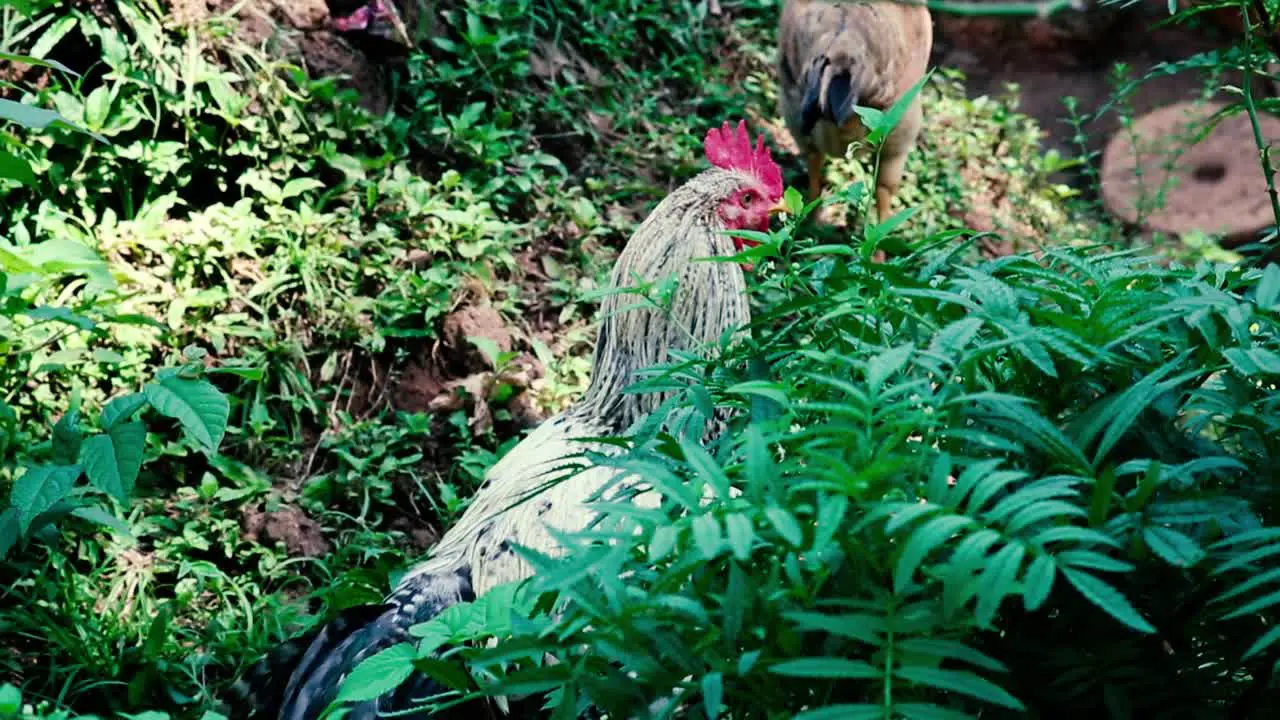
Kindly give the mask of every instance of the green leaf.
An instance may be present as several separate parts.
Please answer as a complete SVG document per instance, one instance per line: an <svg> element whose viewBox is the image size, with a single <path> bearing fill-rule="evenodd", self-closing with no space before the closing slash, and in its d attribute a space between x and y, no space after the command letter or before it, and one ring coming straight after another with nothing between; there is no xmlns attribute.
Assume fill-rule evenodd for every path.
<svg viewBox="0 0 1280 720"><path fill-rule="evenodd" d="M0 149L0 177L14 180L29 187L34 187L37 183L37 179L28 161L4 149Z"/></svg>
<svg viewBox="0 0 1280 720"><path fill-rule="evenodd" d="M909 359L914 348L911 344L905 344L886 351L870 359L867 364L867 381L873 394L879 392L885 381L904 366Z"/></svg>
<svg viewBox="0 0 1280 720"><path fill-rule="evenodd" d="M776 403L785 409L790 408L790 398L785 387L779 383L757 380L751 380L737 383L726 388L724 392L728 394L760 397Z"/></svg>
<svg viewBox="0 0 1280 720"><path fill-rule="evenodd" d="M781 662L771 667L769 671L775 674L793 677L849 679L880 679L882 675L880 668L871 665L865 661L831 657L806 657Z"/></svg>
<svg viewBox="0 0 1280 720"><path fill-rule="evenodd" d="M50 59L45 59L28 55L17 54L0 52L0 60L8 62L17 62L37 66L48 67L56 69L74 76L79 77L79 74L58 61ZM63 20L72 19L64 16Z"/></svg>
<svg viewBox="0 0 1280 720"><path fill-rule="evenodd" d="M1025 549L1021 543L1012 542L993 555L989 560L979 579L978 602L975 611L975 618L981 627L990 627L1003 599L1014 591L1014 586L1025 555Z"/></svg>
<svg viewBox="0 0 1280 720"><path fill-rule="evenodd" d="M741 513L734 513L727 516L725 520L729 545L735 557L744 562L750 558L755 537L754 526L750 519Z"/></svg>
<svg viewBox="0 0 1280 720"><path fill-rule="evenodd" d="M20 510L16 507L9 507L0 513L0 559L3 559L22 537L23 531L21 525Z"/></svg>
<svg viewBox="0 0 1280 720"><path fill-rule="evenodd" d="M9 683L0 685L0 717L16 717L22 708L22 695L20 690L15 686Z"/></svg>
<svg viewBox="0 0 1280 720"><path fill-rule="evenodd" d="M128 525L99 506L85 506L71 510L71 515L114 531L120 536L127 539L133 539L134 537Z"/></svg>
<svg viewBox="0 0 1280 720"><path fill-rule="evenodd" d="M792 720L878 720L884 717L885 711L880 705L862 704L838 704L824 707L814 708L802 711L794 715Z"/></svg>
<svg viewBox="0 0 1280 720"><path fill-rule="evenodd" d="M1280 625L1272 627L1257 640L1242 656L1246 660L1266 650L1278 641L1280 641Z"/></svg>
<svg viewBox="0 0 1280 720"><path fill-rule="evenodd" d="M37 465L29 468L13 485L10 501L19 511L19 529L24 535L35 518L51 508L69 494L75 481L81 475L82 469L79 465Z"/></svg>
<svg viewBox="0 0 1280 720"><path fill-rule="evenodd" d="M1155 628L1147 622L1120 592L1100 579L1085 572L1064 567L1060 569L1068 580L1085 598L1123 624L1137 631L1150 634L1155 632Z"/></svg>
<svg viewBox="0 0 1280 720"><path fill-rule="evenodd" d="M679 528L673 525L659 525L654 531L649 542L648 557L650 562L657 562L668 556L675 547L679 534Z"/></svg>
<svg viewBox="0 0 1280 720"><path fill-rule="evenodd" d="M29 129L38 130L43 130L56 123L73 130L87 134L105 144L109 144L105 137L83 129L68 121L56 111L40 108L6 99L0 99L0 120L9 120Z"/></svg>
<svg viewBox="0 0 1280 720"><path fill-rule="evenodd" d="M374 699L397 687L412 674L417 653L415 646L411 643L400 643L367 658L356 666L341 685L335 702L360 702Z"/></svg>
<svg viewBox="0 0 1280 720"><path fill-rule="evenodd" d="M882 617L866 614L828 614L816 612L790 612L782 614L785 619L795 624L797 630L804 632L822 632L837 636L856 640L877 647L883 643L878 633L885 630L885 623Z"/></svg>
<svg viewBox="0 0 1280 720"><path fill-rule="evenodd" d="M286 200L302 194L311 190L319 189L325 187L324 183L314 178L296 178L286 182L281 192L281 200Z"/></svg>
<svg viewBox="0 0 1280 720"><path fill-rule="evenodd" d="M995 672L1007 672L1007 667L999 661L975 649L956 641L932 638L915 637L904 640L899 643L899 647L905 652L918 654L933 658L949 659L967 663L976 667Z"/></svg>
<svg viewBox="0 0 1280 720"><path fill-rule="evenodd" d="M144 424L138 420L113 426L108 432L93 436L86 441L80 455L80 460L91 484L125 503L131 498L135 483L144 460L147 432Z"/></svg>
<svg viewBox="0 0 1280 720"><path fill-rule="evenodd" d="M702 678L701 683L703 706L708 720L716 720L722 708L723 692L723 678L720 672L712 672Z"/></svg>
<svg viewBox="0 0 1280 720"><path fill-rule="evenodd" d="M724 471L700 444L683 436L680 440L680 446L685 458L689 465L703 481L710 485L719 499L724 500L730 499L730 481Z"/></svg>
<svg viewBox="0 0 1280 720"><path fill-rule="evenodd" d="M915 573L928 554L954 536L958 532L975 524L969 517L957 515L945 515L930 519L913 532L903 549L894 573L894 593L904 593Z"/></svg>
<svg viewBox="0 0 1280 720"><path fill-rule="evenodd" d="M72 409L67 411L53 427L51 444L54 464L59 465L72 465L76 463L80 452L83 434L79 427L79 410Z"/></svg>
<svg viewBox="0 0 1280 720"><path fill-rule="evenodd" d="M868 125L871 131L867 137L867 143L877 145L881 143L897 125L906 112L933 74L933 69L924 75L910 88L886 111L877 118L873 117L864 117L862 112L857 113L864 118L864 123L869 119L874 124ZM861 107L854 110L859 111Z"/></svg>
<svg viewBox="0 0 1280 720"><path fill-rule="evenodd" d="M1179 567L1191 567L1204 558L1206 553L1195 541L1186 535L1171 528L1159 526L1148 526L1143 529L1143 539L1152 552L1170 564Z"/></svg>
<svg viewBox="0 0 1280 720"><path fill-rule="evenodd" d="M109 430L119 422L127 420L140 409L148 403L144 393L132 393L111 400L104 406L99 419L100 424L104 430Z"/></svg>
<svg viewBox="0 0 1280 720"><path fill-rule="evenodd" d="M765 513L767 518L778 533L791 545L798 548L803 541L803 533L799 524L795 518L788 510L776 505L772 505L766 509Z"/></svg>
<svg viewBox="0 0 1280 720"><path fill-rule="evenodd" d="M1037 610L1049 597L1056 573L1056 566L1052 558L1048 555L1041 555L1032 562L1023 579L1023 599L1024 607L1028 612Z"/></svg>
<svg viewBox="0 0 1280 720"><path fill-rule="evenodd" d="M1001 687L971 672L919 666L900 667L893 673L897 677L933 688L957 693L992 704L1018 711L1025 711L1025 706Z"/></svg>
<svg viewBox="0 0 1280 720"><path fill-rule="evenodd" d="M723 537L721 525L716 517L710 514L705 514L694 518L692 525L692 530L695 543L704 560L711 560L718 555L723 545Z"/></svg>
<svg viewBox="0 0 1280 720"><path fill-rule="evenodd" d="M908 720L973 720L975 716L956 710L935 705L922 703L895 703L894 708Z"/></svg>
<svg viewBox="0 0 1280 720"><path fill-rule="evenodd" d="M225 434L230 409L228 399L215 387L206 381L168 376L146 385L144 391L146 398L157 411L180 422L187 435L194 440L209 454L215 454Z"/></svg>
<svg viewBox="0 0 1280 720"><path fill-rule="evenodd" d="M1271 310L1276 309L1277 302L1280 301L1280 266L1275 263L1269 263L1263 272L1263 276L1256 287L1254 301L1260 308Z"/></svg>

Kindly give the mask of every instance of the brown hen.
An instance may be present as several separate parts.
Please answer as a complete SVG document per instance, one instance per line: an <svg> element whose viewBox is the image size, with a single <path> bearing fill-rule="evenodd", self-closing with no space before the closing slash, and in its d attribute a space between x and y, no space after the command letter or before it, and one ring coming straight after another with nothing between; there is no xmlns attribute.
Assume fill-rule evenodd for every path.
<svg viewBox="0 0 1280 720"><path fill-rule="evenodd" d="M889 2L837 2L813 0L786 0L781 16L779 32L780 112L802 153L807 159L810 201L821 195L826 155L843 155L851 143L865 138L867 130L853 108L858 105L886 111L925 74L933 41L932 20L927 6ZM901 181L907 155L915 143L923 122L919 95L883 143L876 189L876 203L879 220L887 218L889 205Z"/></svg>

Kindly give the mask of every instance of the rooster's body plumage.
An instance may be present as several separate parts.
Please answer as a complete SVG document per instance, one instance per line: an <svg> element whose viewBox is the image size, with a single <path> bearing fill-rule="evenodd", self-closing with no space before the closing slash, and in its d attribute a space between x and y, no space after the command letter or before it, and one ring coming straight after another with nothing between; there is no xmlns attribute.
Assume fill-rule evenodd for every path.
<svg viewBox="0 0 1280 720"><path fill-rule="evenodd" d="M674 273L678 280L669 313L647 304L634 293L613 294L603 300L590 386L573 406L539 426L493 467L461 518L432 549L430 557L409 571L381 606L347 610L315 634L288 642L256 667L241 687L252 716L294 720L314 720L332 701L342 680L364 659L392 645L411 640L407 629L430 619L452 605L477 598L495 586L530 576L532 567L513 548L518 544L552 556L561 551L546 526L570 533L585 529L594 515L582 504L615 478L613 470L595 465L561 480L566 464L588 448L610 453L612 446L580 442L580 438L618 435L656 409L665 398L661 393L623 394L642 369L666 362L669 348L696 351L715 344L725 332L746 325L750 317L743 270L735 263L694 261L698 258L734 255L736 241L722 232L753 203L740 199L743 193L755 193L760 170L724 169L724 157L719 167L702 172L663 200L635 232L616 262L611 279L614 288L661 282ZM417 676L390 694L348 708L348 720L369 720L381 712L404 709L410 700L442 691ZM776 204L781 196L781 176L761 145L756 145L771 168L753 224L769 202ZM751 147L742 125L737 140ZM726 210L725 199L732 197L736 205ZM716 147L708 137L708 155Z"/></svg>

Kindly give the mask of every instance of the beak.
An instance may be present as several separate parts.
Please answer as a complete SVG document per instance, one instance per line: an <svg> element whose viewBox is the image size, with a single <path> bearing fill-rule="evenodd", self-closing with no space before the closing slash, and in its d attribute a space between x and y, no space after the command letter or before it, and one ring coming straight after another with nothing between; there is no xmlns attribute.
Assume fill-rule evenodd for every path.
<svg viewBox="0 0 1280 720"><path fill-rule="evenodd" d="M785 204L784 200L780 199L767 211L769 216L774 216L782 212L786 212L788 208Z"/></svg>

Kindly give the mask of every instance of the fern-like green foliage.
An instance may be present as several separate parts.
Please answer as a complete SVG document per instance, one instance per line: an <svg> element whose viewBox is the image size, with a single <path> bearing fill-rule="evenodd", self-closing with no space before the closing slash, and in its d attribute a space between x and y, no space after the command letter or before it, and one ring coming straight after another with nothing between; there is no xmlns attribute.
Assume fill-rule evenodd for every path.
<svg viewBox="0 0 1280 720"><path fill-rule="evenodd" d="M602 502L602 521L583 536L563 538L574 549L563 559L540 558L532 587L557 601L553 612L508 626L511 639L492 648L458 646L432 674L450 678L451 698L549 691L553 717L570 718L592 705L611 717L876 718L1043 717L1093 712L1113 717L1245 717L1272 701L1272 670L1280 651L1280 531L1275 518L1280 360L1280 268L1160 267L1137 255L1068 249L1007 257L975 267L957 263L964 239L934 238L905 263L869 265L858 248L815 245L792 226L751 252L771 258L755 276L756 320L748 339L726 344L716 359L682 358L643 386L679 391L670 411L638 431L630 454L596 461L616 464L665 498L659 511ZM734 409L728 428L706 446L698 441L715 408ZM465 665L472 681L456 680Z"/></svg>

